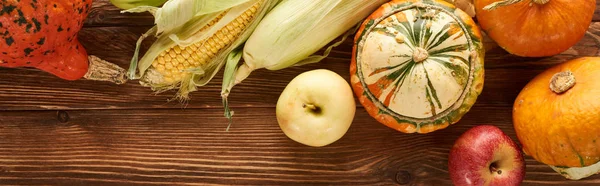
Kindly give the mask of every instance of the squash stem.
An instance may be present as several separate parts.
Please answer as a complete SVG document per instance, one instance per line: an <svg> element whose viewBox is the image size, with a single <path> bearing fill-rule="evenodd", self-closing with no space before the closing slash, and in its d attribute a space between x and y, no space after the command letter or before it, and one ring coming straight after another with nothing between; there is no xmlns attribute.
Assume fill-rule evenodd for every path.
<svg viewBox="0 0 600 186"><path fill-rule="evenodd" d="M413 53L413 60L417 63L422 62L428 58L429 56L429 55L428 51L420 47L416 47Z"/></svg>
<svg viewBox="0 0 600 186"><path fill-rule="evenodd" d="M574 86L576 81L574 75L569 71L565 71L557 73L551 78L550 83L550 89L554 92L558 94L565 92Z"/></svg>
<svg viewBox="0 0 600 186"><path fill-rule="evenodd" d="M126 83L127 79L127 71L117 65L101 59L98 57L92 55L88 56L89 62L89 67L88 71L84 76L85 79L91 80L102 81L106 81L111 82L117 84L122 84Z"/></svg>

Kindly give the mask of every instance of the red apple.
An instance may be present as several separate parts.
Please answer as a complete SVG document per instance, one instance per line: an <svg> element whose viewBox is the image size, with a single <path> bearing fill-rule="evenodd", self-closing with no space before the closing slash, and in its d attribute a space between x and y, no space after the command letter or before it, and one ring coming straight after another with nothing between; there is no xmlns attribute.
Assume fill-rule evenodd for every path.
<svg viewBox="0 0 600 186"><path fill-rule="evenodd" d="M450 176L454 185L458 186L469 185L504 186L519 186L525 175L525 165L523 155L516 143L499 128L491 125L481 125L472 128L461 135L455 142L450 152L448 165Z"/></svg>

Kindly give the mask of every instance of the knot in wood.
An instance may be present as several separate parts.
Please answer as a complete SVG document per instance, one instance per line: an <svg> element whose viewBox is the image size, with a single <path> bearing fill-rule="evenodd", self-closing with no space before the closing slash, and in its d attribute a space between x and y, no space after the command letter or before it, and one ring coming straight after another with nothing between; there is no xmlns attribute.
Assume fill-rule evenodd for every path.
<svg viewBox="0 0 600 186"><path fill-rule="evenodd" d="M565 92L574 86L576 82L576 80L572 72L568 71L564 71L562 72L557 73L551 78L550 83L550 89L554 92L558 94Z"/></svg>
<svg viewBox="0 0 600 186"><path fill-rule="evenodd" d="M65 111L58 111L57 114L57 120L62 123L65 123L69 121L70 119L70 118L69 114Z"/></svg>
<svg viewBox="0 0 600 186"><path fill-rule="evenodd" d="M416 47L414 51L413 52L413 60L417 63L419 63L425 60L429 57L428 51L420 47Z"/></svg>
<svg viewBox="0 0 600 186"><path fill-rule="evenodd" d="M398 184L405 185L410 183L411 181L411 176L409 172L405 170L400 170L402 171L398 171L396 175L396 181Z"/></svg>

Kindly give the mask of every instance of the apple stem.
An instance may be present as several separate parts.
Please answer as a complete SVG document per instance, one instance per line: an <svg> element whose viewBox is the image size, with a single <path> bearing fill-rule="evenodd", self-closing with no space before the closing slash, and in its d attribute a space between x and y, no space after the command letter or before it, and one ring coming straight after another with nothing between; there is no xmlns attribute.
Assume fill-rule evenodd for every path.
<svg viewBox="0 0 600 186"><path fill-rule="evenodd" d="M315 105L311 104L303 104L302 106L303 108L307 108L313 110L317 110L317 107Z"/></svg>

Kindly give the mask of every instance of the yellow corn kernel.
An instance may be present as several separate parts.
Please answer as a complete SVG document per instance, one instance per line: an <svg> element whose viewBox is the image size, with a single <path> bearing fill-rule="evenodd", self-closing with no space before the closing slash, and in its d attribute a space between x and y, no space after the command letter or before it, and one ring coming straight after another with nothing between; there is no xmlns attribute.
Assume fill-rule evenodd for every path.
<svg viewBox="0 0 600 186"><path fill-rule="evenodd" d="M181 52L181 48L178 46L176 46L172 49L174 50L176 54L180 54Z"/></svg>
<svg viewBox="0 0 600 186"><path fill-rule="evenodd" d="M164 54L166 55L162 58L166 61L165 62L169 63L167 62L171 62L171 56L169 55Z"/></svg>
<svg viewBox="0 0 600 186"><path fill-rule="evenodd" d="M164 65L158 65L154 68L156 69L160 72L164 72L165 68Z"/></svg>
<svg viewBox="0 0 600 186"><path fill-rule="evenodd" d="M197 53L192 53L191 55L191 59L194 61L199 61L201 59L198 55Z"/></svg>
<svg viewBox="0 0 600 186"><path fill-rule="evenodd" d="M165 66L165 68L169 70L173 68L173 64L169 63L166 63Z"/></svg>
<svg viewBox="0 0 600 186"><path fill-rule="evenodd" d="M163 64L164 66L165 62L165 61L164 57L159 57L158 56L157 61L159 64Z"/></svg>
<svg viewBox="0 0 600 186"><path fill-rule="evenodd" d="M183 50L181 54L181 56L185 59L189 59L190 57L190 52L187 51L189 50Z"/></svg>
<svg viewBox="0 0 600 186"><path fill-rule="evenodd" d="M185 57L182 55L178 55L176 59L177 60L172 63L176 64L180 64L184 62L187 58L183 58Z"/></svg>
<svg viewBox="0 0 600 186"><path fill-rule="evenodd" d="M170 53L169 51L169 56L173 59L177 57L177 54L173 49Z"/></svg>

